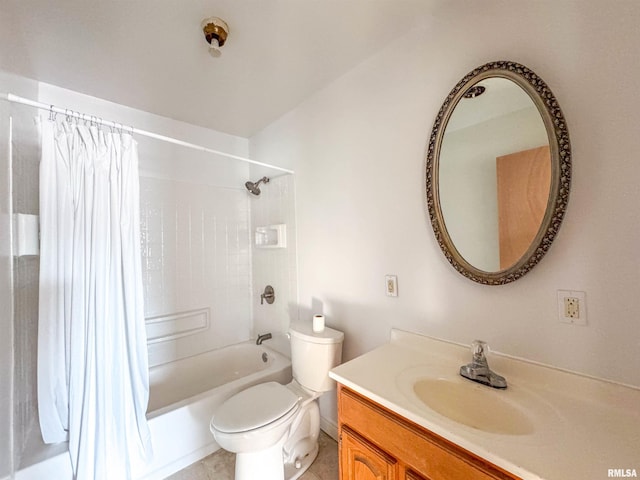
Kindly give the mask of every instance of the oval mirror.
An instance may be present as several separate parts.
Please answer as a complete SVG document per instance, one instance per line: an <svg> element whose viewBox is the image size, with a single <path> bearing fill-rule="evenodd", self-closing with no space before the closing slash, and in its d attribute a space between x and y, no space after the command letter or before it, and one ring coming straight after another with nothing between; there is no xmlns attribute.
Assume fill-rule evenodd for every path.
<svg viewBox="0 0 640 480"><path fill-rule="evenodd" d="M530 271L547 252L560 227L568 201L571 173L571 151L567 126L557 101L545 82L527 67L513 62L497 61L478 67L465 76L447 96L437 116L431 134L426 161L426 190L428 210L435 236L445 256L456 270L469 279L483 284L496 285L512 282Z"/></svg>

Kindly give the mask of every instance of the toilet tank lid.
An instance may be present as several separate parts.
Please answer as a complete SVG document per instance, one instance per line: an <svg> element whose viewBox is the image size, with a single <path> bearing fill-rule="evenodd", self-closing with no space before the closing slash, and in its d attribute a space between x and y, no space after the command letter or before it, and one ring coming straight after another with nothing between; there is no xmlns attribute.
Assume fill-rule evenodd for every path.
<svg viewBox="0 0 640 480"><path fill-rule="evenodd" d="M326 326L322 332L314 332L311 323L298 322L291 325L289 332L291 336L296 337L311 343L326 344L333 344L342 343L344 338L344 333L340 331L327 327Z"/></svg>
<svg viewBox="0 0 640 480"><path fill-rule="evenodd" d="M216 411L210 425L220 432L229 433L239 433L262 427L282 417L298 404L299 397L283 385L276 382L266 382L248 388L234 395L225 401Z"/></svg>

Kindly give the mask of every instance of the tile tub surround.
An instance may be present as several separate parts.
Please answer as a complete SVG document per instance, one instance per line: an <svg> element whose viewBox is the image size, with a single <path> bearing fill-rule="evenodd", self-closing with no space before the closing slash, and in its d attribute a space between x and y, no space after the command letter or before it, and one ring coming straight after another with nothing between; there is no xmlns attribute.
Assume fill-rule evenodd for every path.
<svg viewBox="0 0 640 480"><path fill-rule="evenodd" d="M149 364L153 366L243 341L251 337L251 262L249 220L249 205L244 188L229 188L158 178L141 177L141 234L142 270L145 304L145 316L148 322L159 316L179 314L195 310L208 309L208 320L206 328L196 334L189 334L168 340L149 344Z"/></svg>
<svg viewBox="0 0 640 480"><path fill-rule="evenodd" d="M640 389L600 380L494 353L489 358L490 368L507 379L509 388L495 393L530 415L534 428L533 434L509 435L484 432L455 422L438 414L411 398L402 379L406 374L424 369L426 378L429 371L446 371L448 377L457 378L458 367L471 361L470 347L392 329L390 342L332 370L330 376L344 385L408 419L525 480L567 480L591 478L606 478L610 469L634 469L640 472L640 410Z"/></svg>
<svg viewBox="0 0 640 480"><path fill-rule="evenodd" d="M234 480L235 455L222 449L167 478L167 480ZM338 453L337 442L328 435L321 431L319 439L319 452L317 458L307 471L301 476L299 480L338 480Z"/></svg>

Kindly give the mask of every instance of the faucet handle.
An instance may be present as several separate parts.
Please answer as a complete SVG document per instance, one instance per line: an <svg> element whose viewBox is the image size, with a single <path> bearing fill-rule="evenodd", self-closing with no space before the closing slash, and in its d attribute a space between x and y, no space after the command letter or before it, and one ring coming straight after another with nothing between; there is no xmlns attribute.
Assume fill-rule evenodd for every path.
<svg viewBox="0 0 640 480"><path fill-rule="evenodd" d="M264 290L264 293L260 294L261 306L265 300L269 304L273 304L275 300L275 293L274 289L271 285L267 285Z"/></svg>
<svg viewBox="0 0 640 480"><path fill-rule="evenodd" d="M485 341L479 340L474 340L471 344L471 351L474 359L483 359L489 351L489 346Z"/></svg>

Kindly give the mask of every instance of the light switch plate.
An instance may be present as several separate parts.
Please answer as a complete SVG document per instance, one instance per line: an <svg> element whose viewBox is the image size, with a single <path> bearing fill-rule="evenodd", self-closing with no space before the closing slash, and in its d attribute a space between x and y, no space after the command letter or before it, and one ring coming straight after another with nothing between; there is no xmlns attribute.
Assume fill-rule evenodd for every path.
<svg viewBox="0 0 640 480"><path fill-rule="evenodd" d="M386 275L385 277L386 293L387 296L396 297L398 296L397 285L397 276L395 275Z"/></svg>

